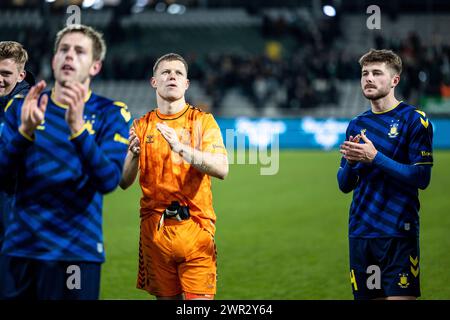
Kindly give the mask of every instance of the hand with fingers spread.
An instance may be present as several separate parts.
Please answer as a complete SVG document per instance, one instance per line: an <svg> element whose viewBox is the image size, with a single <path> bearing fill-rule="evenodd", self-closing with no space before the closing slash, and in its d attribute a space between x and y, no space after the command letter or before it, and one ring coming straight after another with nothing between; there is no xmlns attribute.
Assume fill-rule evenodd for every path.
<svg viewBox="0 0 450 320"><path fill-rule="evenodd" d="M46 82L42 79L38 84L32 87L26 97L22 106L21 115L21 124L19 128L20 131L26 134L30 137L32 137L37 127L41 124L44 119L46 109L48 101L48 95L42 95L39 104L38 102L40 95L46 86Z"/></svg>
<svg viewBox="0 0 450 320"><path fill-rule="evenodd" d="M157 129L161 132L162 135L169 144L171 148L174 152L179 153L181 149L182 145L175 130L164 123L157 123L156 125Z"/></svg>
<svg viewBox="0 0 450 320"><path fill-rule="evenodd" d="M133 157L137 157L140 153L140 141L135 132L135 128L133 127L131 127L129 133L129 145L128 149L133 155Z"/></svg>
<svg viewBox="0 0 450 320"><path fill-rule="evenodd" d="M371 141L368 139L364 132L360 132L362 133L354 138L350 137L349 141L345 141L340 147L340 152L349 163L349 164L353 164L357 162L370 163L372 162L378 152ZM365 142L362 144L354 141L359 136Z"/></svg>
<svg viewBox="0 0 450 320"><path fill-rule="evenodd" d="M66 104L68 108L65 115L65 119L68 124L72 134L79 132L83 127L85 123L83 117L85 102L85 98L87 94L86 90L82 84L78 82L65 82L61 91L62 95L62 103Z"/></svg>

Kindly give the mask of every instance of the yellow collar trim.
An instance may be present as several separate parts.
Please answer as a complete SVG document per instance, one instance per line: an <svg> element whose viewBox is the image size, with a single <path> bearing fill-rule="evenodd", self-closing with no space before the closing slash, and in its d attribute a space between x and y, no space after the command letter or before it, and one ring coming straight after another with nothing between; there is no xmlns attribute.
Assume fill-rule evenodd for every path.
<svg viewBox="0 0 450 320"><path fill-rule="evenodd" d="M403 101L399 101L398 103L391 108L388 109L384 111L377 112L372 110L373 113L376 114L383 114L393 110L394 109L400 105Z"/></svg>

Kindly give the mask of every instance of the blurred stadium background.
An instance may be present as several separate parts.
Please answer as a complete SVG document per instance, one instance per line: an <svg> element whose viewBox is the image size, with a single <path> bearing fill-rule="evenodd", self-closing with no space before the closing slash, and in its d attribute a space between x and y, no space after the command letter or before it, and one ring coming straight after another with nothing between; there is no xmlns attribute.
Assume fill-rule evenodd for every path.
<svg viewBox="0 0 450 320"><path fill-rule="evenodd" d="M371 48L391 48L402 56L404 69L397 93L399 97L427 112L435 128L435 163L431 186L421 194L421 278L424 299L450 299L450 236L450 201L447 193L450 188L450 59L450 2L444 0L378 1L338 0L246 0L1 0L0 5L0 40L15 40L24 44L30 55L29 69L40 79L52 80L50 65L55 33L65 24L68 17L67 8L73 4L81 7L81 23L90 25L104 32L108 50L102 73L92 83L95 92L127 103L134 117L139 117L155 107L155 94L148 84L153 64L158 56L168 52L178 52L188 60L191 85L186 98L189 102L213 113L218 120L226 138L225 129L232 129L245 137L247 149L251 146L266 148L277 134L281 148L278 174L269 176L260 175L264 163L232 165L227 180L213 183L215 207L218 218L217 242L219 263L218 299L352 299L348 269L347 219L351 195L340 194L335 177L340 158L336 148L343 139L348 120L369 107L360 91L358 58ZM136 184L130 191L118 190L105 198L104 226L107 261L103 267L101 295L103 299L150 299L147 294L135 289L139 224L138 210L140 191ZM365 24L370 15L366 11L369 5L379 5L381 12L381 29L369 30Z"/></svg>

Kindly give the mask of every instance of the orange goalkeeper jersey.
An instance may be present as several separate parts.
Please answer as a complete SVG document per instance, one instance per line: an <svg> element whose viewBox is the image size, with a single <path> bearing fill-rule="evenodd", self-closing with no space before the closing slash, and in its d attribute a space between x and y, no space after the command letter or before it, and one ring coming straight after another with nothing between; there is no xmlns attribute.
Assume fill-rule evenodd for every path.
<svg viewBox="0 0 450 320"><path fill-rule="evenodd" d="M187 104L178 114L168 115L161 114L158 109L149 112L134 122L136 134L140 141L141 149L139 161L140 183L143 194L140 203L140 214L142 219L152 214L161 214L174 201L178 201L182 206L189 206L191 218L214 235L216 217L212 203L211 180L210 176L201 172L189 164L179 155L171 151L169 144L157 129L156 124L162 122L175 129L181 142L204 152L226 154L221 133L218 125L212 115Z"/></svg>

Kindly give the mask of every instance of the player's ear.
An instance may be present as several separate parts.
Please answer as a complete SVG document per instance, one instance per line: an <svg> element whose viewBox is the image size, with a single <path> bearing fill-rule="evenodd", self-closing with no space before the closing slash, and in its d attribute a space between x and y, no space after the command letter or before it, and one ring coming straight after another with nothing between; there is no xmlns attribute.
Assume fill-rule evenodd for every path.
<svg viewBox="0 0 450 320"><path fill-rule="evenodd" d="M157 82L155 77L151 77L150 81L150 85L155 89L157 88Z"/></svg>
<svg viewBox="0 0 450 320"><path fill-rule="evenodd" d="M97 75L100 71L102 67L102 62L99 60L95 61L94 61L90 68L89 73L90 76L93 77Z"/></svg>
<svg viewBox="0 0 450 320"><path fill-rule="evenodd" d="M189 79L186 79L186 85L185 89L187 90L189 88L190 84L190 83Z"/></svg>
<svg viewBox="0 0 450 320"><path fill-rule="evenodd" d="M400 79L400 75L396 74L392 79L391 86L392 88L396 87L399 83Z"/></svg>
<svg viewBox="0 0 450 320"><path fill-rule="evenodd" d="M23 70L19 72L18 80L17 81L18 83L22 82L25 78L26 76L26 72L24 68Z"/></svg>

